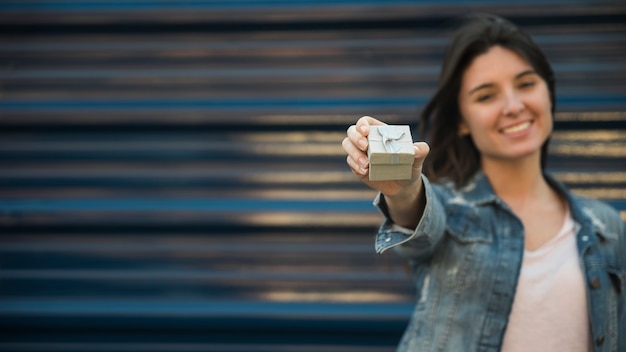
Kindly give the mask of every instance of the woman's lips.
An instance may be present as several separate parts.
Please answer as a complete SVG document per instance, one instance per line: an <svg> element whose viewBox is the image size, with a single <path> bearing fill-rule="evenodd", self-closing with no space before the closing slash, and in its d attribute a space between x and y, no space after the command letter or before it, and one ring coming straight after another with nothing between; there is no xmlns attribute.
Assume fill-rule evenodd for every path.
<svg viewBox="0 0 626 352"><path fill-rule="evenodd" d="M500 131L505 134L511 134L518 133L524 130L529 128L531 124L531 121L526 121L521 123L505 128L504 128Z"/></svg>

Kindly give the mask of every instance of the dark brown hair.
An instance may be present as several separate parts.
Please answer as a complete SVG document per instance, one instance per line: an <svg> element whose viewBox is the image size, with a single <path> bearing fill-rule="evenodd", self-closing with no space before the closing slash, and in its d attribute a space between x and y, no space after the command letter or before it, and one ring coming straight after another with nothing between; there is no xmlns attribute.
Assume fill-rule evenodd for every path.
<svg viewBox="0 0 626 352"><path fill-rule="evenodd" d="M555 83L552 68L539 47L534 42L531 37L509 21L493 15L480 14L468 17L466 24L458 29L445 55L437 90L422 112L420 120L420 134L430 145L431 151L425 160L423 168L425 175L434 182L452 181L459 187L466 183L480 168L480 154L469 135L459 136L459 127L461 116L458 104L458 97L463 73L476 57L487 52L492 47L498 45L515 52L527 61L547 84L552 105L551 110L554 117L555 105ZM549 138L541 147L541 168L545 168Z"/></svg>

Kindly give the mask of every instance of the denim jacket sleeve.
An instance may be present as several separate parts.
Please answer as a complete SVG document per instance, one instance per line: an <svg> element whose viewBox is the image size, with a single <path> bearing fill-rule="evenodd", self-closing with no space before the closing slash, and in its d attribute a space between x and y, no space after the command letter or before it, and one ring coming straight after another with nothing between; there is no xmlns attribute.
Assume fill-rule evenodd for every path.
<svg viewBox="0 0 626 352"><path fill-rule="evenodd" d="M616 241L609 240L605 241L606 245L612 244L616 245L615 251L613 255L608 255L606 271L607 270L614 290L605 290L616 292L613 294L606 293L607 301L603 302L604 307L612 307L607 314L600 309L596 309L593 313L595 315L599 313L602 315L603 321L607 321L609 316L616 314L617 322L617 327L612 327L610 322L606 322L604 326L607 338L604 344L609 346L597 346L597 351L626 351L626 304L625 300L626 262L626 225L619 215L612 211L598 214L599 215L606 215L603 220L605 225L605 233L612 232ZM616 340L613 344L610 337L615 337ZM612 302L615 298L618 302ZM609 253L607 249L604 253ZM598 291L603 291L601 287ZM615 329L615 334L612 330Z"/></svg>
<svg viewBox="0 0 626 352"><path fill-rule="evenodd" d="M626 291L625 293L626 285L626 223L618 216L612 218L618 237L617 246L616 270L613 272L614 278L614 283L617 287L618 292L621 297L618 303L618 328L617 334L618 338L617 347L617 351L626 351Z"/></svg>
<svg viewBox="0 0 626 352"><path fill-rule="evenodd" d="M608 205L597 200L574 197L570 200L576 207L579 221L582 226L578 238L582 262L588 284L587 291L589 302L591 327L594 343L594 352L613 352L626 351L626 322L625 291L626 272L625 268L626 260L626 227L620 215Z"/></svg>
<svg viewBox="0 0 626 352"><path fill-rule="evenodd" d="M416 228L413 232L398 230L391 220L382 193L375 198L374 203L385 217L385 219L376 236L375 247L377 252L381 253L393 247L402 256L414 259L425 258L429 256L441 241L445 233L446 221L443 205L439 199L434 188L425 176L422 176L424 191L425 192L426 204L423 214Z"/></svg>
<svg viewBox="0 0 626 352"><path fill-rule="evenodd" d="M620 309L619 326L619 330L617 333L620 338L618 350L621 351L626 351L626 294L624 285L622 288L621 294L622 300ZM620 257L621 262L620 264L623 270L626 270L626 223L622 222L621 225L622 229L620 238L619 239L619 249L621 253ZM622 280L622 286L624 283Z"/></svg>

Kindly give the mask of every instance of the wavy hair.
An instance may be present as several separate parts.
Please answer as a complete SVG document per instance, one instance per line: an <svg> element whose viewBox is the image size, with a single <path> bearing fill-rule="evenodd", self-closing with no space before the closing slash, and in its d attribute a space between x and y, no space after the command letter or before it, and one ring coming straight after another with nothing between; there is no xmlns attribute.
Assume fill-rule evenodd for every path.
<svg viewBox="0 0 626 352"><path fill-rule="evenodd" d="M462 119L458 103L458 98L463 74L476 57L487 52L492 46L501 46L516 53L526 60L546 83L550 94L552 117L555 110L555 81L552 68L541 50L531 37L509 21L495 15L481 14L468 17L466 23L458 29L446 52L439 80L438 88L421 113L419 128L420 134L431 146L431 151L423 164L423 171L433 182L453 181L458 188L466 183L480 168L480 153L469 135L459 136L459 126ZM545 169L549 139L541 146L541 168Z"/></svg>

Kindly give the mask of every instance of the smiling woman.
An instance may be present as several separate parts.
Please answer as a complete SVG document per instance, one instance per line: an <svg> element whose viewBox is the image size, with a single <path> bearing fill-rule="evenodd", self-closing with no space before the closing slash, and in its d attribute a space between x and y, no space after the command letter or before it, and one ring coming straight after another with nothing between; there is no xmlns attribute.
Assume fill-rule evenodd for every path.
<svg viewBox="0 0 626 352"><path fill-rule="evenodd" d="M483 169L492 166L491 161L502 159L518 158L522 156L538 160L528 160L532 164L539 165L538 161L541 155L540 149L552 131L553 121L547 84L521 56L514 52L501 46L493 46L488 52L477 57L464 73L459 94L459 102L461 117L459 132L462 136L469 136L480 152Z"/></svg>
<svg viewBox="0 0 626 352"><path fill-rule="evenodd" d="M372 126L385 125L381 120L366 116L349 128L342 145L353 173L366 184L380 192L374 202L386 217L376 238L376 250L380 253L392 248L409 260L414 271L418 295L417 305L397 351L593 351L621 351L626 349L626 318L623 294L626 252L625 225L616 210L597 200L574 195L546 171L547 148L552 134L555 108L555 82L550 64L533 40L509 21L495 16L482 15L471 18L457 33L445 57L438 88L422 114L420 126L422 135L430 144L414 142L415 156L412 179L405 181L372 181L368 180L367 138Z"/></svg>

